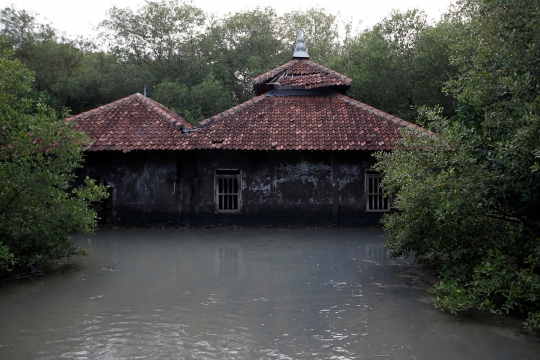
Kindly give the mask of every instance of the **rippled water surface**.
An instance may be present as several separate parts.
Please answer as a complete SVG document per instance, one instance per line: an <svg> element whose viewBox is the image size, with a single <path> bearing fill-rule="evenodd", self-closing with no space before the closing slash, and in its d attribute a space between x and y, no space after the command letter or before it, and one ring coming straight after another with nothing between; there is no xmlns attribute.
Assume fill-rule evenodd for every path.
<svg viewBox="0 0 540 360"><path fill-rule="evenodd" d="M540 344L533 335L522 333L512 319L482 315L456 317L437 311L430 303L420 271L403 260L387 260L380 229L108 229L91 236L78 236L77 243L89 250L90 255L73 259L72 264L50 275L0 284L0 359L361 359L382 358L405 359L540 359Z"/></svg>

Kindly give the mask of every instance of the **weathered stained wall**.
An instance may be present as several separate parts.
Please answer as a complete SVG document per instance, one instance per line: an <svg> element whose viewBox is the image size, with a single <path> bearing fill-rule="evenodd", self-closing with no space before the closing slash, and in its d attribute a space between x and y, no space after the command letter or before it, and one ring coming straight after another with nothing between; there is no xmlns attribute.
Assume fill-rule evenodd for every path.
<svg viewBox="0 0 540 360"><path fill-rule="evenodd" d="M335 174L338 197L337 201L339 205L339 224L346 225L378 225L382 214L380 213L365 213L366 203L364 190L365 182L364 184L365 173L371 166L374 162L374 158L369 154L361 152L356 153L346 152L334 154L334 162L336 165Z"/></svg>
<svg viewBox="0 0 540 360"><path fill-rule="evenodd" d="M364 184L364 172L374 161L366 152L280 151L236 151L203 150L199 151L137 151L129 153L113 152L87 153L87 165L81 174L105 181L114 188L113 195L114 221L120 223L153 222L196 225L257 225L292 226L311 225L327 226L340 224L348 226L377 224L381 215L377 213L365 213ZM215 212L214 195L214 173L215 169L237 169L243 171L242 210L237 214L220 214Z"/></svg>
<svg viewBox="0 0 540 360"><path fill-rule="evenodd" d="M365 213L364 174L374 161L370 154L362 152L282 151L235 151L205 150L185 152L180 156L182 173L181 179L183 194L190 194L190 200L184 199L184 203L192 206L183 208L183 221L195 225L210 225L227 224L232 225L253 224L282 226L315 225L325 226L334 225L354 226L378 224L381 213ZM243 172L242 208L240 214L220 214L215 212L214 195L214 173L215 169L237 169Z"/></svg>
<svg viewBox="0 0 540 360"><path fill-rule="evenodd" d="M80 172L80 176L88 176L102 183L108 184L111 188L113 211L112 219L114 223L127 224L142 222L178 223L181 206L181 194L176 184L177 178L177 152L169 151L136 151L128 153L124 153L117 151L104 151L100 152L86 152L85 168Z"/></svg>
<svg viewBox="0 0 540 360"><path fill-rule="evenodd" d="M196 204L191 220L195 223L206 224L273 224L278 225L327 224L331 223L331 178L330 155L322 153L267 152L233 151L198 151L196 162L197 174L195 178L197 191L194 200ZM214 210L214 169L240 169L244 176L243 190L242 194L243 206L240 214L216 214Z"/></svg>

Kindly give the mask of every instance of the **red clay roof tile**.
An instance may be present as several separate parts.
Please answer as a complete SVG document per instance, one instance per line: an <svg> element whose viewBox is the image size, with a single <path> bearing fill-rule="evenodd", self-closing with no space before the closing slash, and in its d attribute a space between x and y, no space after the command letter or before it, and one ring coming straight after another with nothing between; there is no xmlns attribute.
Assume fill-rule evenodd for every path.
<svg viewBox="0 0 540 360"><path fill-rule="evenodd" d="M162 105L140 94L135 94L109 104L66 119L77 123L76 128L85 132L93 141L86 149L87 151L118 150L126 152L134 150L153 149L158 150L179 149L177 144L181 143L181 139L187 136L180 130L184 128L191 129L192 125L180 116Z"/></svg>
<svg viewBox="0 0 540 360"><path fill-rule="evenodd" d="M352 79L314 62L307 60L294 59L289 62L257 77L252 80L254 90L257 95L263 94L272 88L282 87L286 87L308 89L318 89L331 87L335 87L342 90L339 92L345 92L353 83Z"/></svg>
<svg viewBox="0 0 540 360"><path fill-rule="evenodd" d="M220 148L234 150L391 150L397 140L401 137L397 129L403 126L421 129L415 125L395 117L341 94L333 93L326 95L292 95L286 96L262 95L235 107L234 113L226 112L217 115L198 125L196 131L183 138L180 148L187 150L215 148L213 142L220 141Z"/></svg>
<svg viewBox="0 0 540 360"><path fill-rule="evenodd" d="M398 129L403 126L423 130L417 126L341 94L352 84L352 79L310 61L295 59L254 79L254 90L263 94L203 121L194 129L187 121L162 105L139 94L133 95L68 119L77 122L77 128L86 132L94 141L86 150L90 151L113 150L127 151L148 149L159 150L225 149L232 150L391 150L400 136ZM276 91L264 94L272 86ZM190 129L187 134L183 134L182 128ZM324 89L315 94L311 89Z"/></svg>

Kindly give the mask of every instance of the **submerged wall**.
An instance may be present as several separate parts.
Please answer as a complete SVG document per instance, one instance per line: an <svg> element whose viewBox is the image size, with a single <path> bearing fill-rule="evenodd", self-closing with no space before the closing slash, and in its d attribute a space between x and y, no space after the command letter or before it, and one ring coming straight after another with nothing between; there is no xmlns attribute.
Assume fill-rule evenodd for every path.
<svg viewBox="0 0 540 360"><path fill-rule="evenodd" d="M121 224L146 223L161 223L195 225L263 225L288 226L317 225L321 226L340 225L353 226L378 224L380 213L365 213L364 177L365 171L374 161L366 152L239 151L202 150L198 151L136 151L128 153L114 152L90 152L86 154L86 166L80 175L94 178L112 187L113 222ZM231 169L240 170L242 175L242 205L238 213L226 214L216 212L214 178L216 169Z"/></svg>
<svg viewBox="0 0 540 360"><path fill-rule="evenodd" d="M124 153L117 151L103 151L85 153L86 160L84 169L80 172L80 176L88 176L111 187L111 201L113 209L112 222L120 224L131 224L139 222L174 223L179 223L179 214L181 210L180 193L176 191L177 173L177 156L174 152L160 151L136 151L128 153Z"/></svg>

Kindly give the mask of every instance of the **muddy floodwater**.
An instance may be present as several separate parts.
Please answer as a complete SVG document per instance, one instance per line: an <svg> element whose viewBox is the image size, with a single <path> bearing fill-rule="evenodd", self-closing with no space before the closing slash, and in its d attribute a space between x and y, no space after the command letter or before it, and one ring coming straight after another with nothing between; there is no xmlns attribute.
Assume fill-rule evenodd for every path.
<svg viewBox="0 0 540 360"><path fill-rule="evenodd" d="M540 359L540 343L535 335L521 330L517 319L483 314L453 316L433 308L426 292L428 287L420 270L403 259L393 260L387 258L380 229L108 229L91 236L77 236L78 245L89 249L89 256L75 257L70 264L48 275L0 283L0 359L342 359Z"/></svg>

